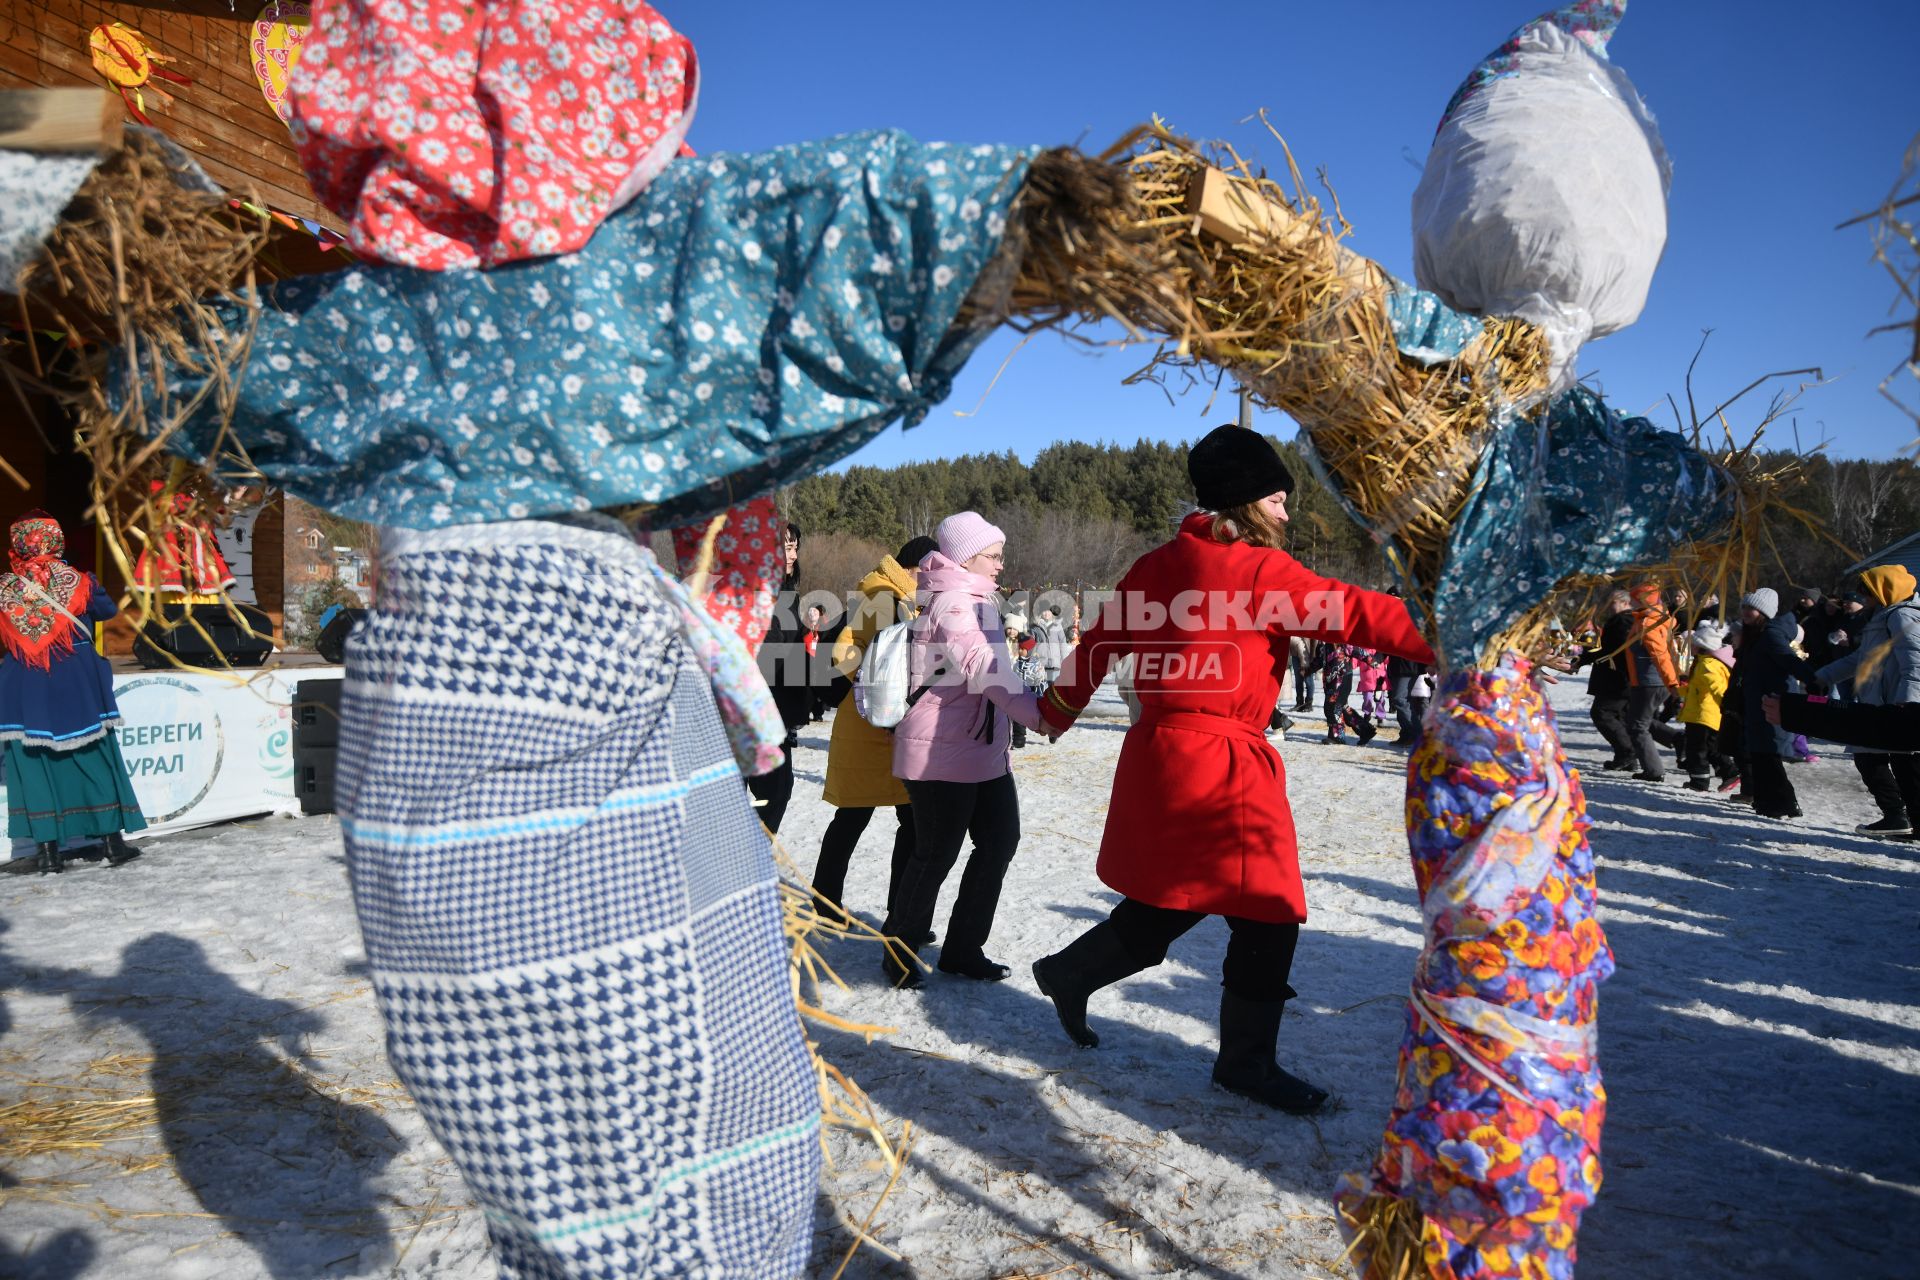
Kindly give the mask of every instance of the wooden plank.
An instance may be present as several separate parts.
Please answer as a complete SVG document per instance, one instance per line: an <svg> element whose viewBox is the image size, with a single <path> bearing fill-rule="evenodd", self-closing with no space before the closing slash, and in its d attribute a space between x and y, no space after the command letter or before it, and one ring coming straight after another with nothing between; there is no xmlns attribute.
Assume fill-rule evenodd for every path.
<svg viewBox="0 0 1920 1280"><path fill-rule="evenodd" d="M214 179L237 194L252 192L282 211L338 228L341 222L314 198L287 131L253 80L247 50L252 14L224 13L225 6L194 5L204 12L185 14L134 4L85 3L80 0L35 0L19 7L32 15L25 24L16 20L0 31L0 67L7 79L42 85L100 84L85 42L86 33L100 22L120 20L150 36L158 50L180 59L172 68L194 79L193 85L164 86L175 98L174 106L150 112L157 127L196 156Z"/></svg>
<svg viewBox="0 0 1920 1280"><path fill-rule="evenodd" d="M118 95L104 89L74 88L26 88L0 91L0 148L41 152L102 153L121 146L123 105Z"/></svg>
<svg viewBox="0 0 1920 1280"><path fill-rule="evenodd" d="M1185 208L1201 232L1234 244L1260 242L1277 252L1298 248L1321 233L1319 226L1220 170L1209 167L1198 172L1189 186ZM1341 276L1369 289L1384 286L1387 275L1377 263L1342 248L1339 252Z"/></svg>

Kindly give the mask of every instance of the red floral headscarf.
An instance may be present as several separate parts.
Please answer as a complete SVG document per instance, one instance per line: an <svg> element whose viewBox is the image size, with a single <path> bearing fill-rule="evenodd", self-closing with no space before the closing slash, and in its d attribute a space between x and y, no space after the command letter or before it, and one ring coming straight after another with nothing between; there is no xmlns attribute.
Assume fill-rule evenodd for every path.
<svg viewBox="0 0 1920 1280"><path fill-rule="evenodd" d="M39 669L49 669L52 657L70 652L74 642L74 626L61 612L78 616L87 604L90 593L89 576L64 562L65 539L59 523L44 512L33 510L12 524L9 554L11 572L0 576L0 644L15 658Z"/></svg>

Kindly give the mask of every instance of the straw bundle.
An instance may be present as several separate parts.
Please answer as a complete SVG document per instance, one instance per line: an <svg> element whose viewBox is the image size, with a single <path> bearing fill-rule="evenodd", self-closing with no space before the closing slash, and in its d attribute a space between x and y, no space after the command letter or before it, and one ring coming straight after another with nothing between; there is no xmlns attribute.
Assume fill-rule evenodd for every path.
<svg viewBox="0 0 1920 1280"><path fill-rule="evenodd" d="M1345 248L1346 222L1309 195L1289 154L1293 191L1254 171L1228 149L1213 160L1157 122L1136 131L1097 159L1060 149L1037 156L1009 221L1009 254L1019 254L1020 271L1001 307L1016 327L1051 327L1114 320L1135 340L1162 343L1142 374L1208 363L1229 371L1264 404L1294 416L1357 518L1384 539L1411 584L1430 591L1454 517L1465 499L1489 428L1501 411L1528 406L1546 390L1548 351L1544 335L1521 320L1491 320L1457 359L1426 367L1398 352L1388 315L1391 282L1382 268Z"/></svg>
<svg viewBox="0 0 1920 1280"><path fill-rule="evenodd" d="M1370 1196L1354 1211L1341 1210L1341 1218L1351 1237L1345 1257L1355 1263L1357 1280L1405 1280L1428 1275L1425 1246L1425 1219L1413 1201L1387 1196Z"/></svg>
<svg viewBox="0 0 1920 1280"><path fill-rule="evenodd" d="M132 565L140 549L175 521L207 519L218 513L218 483L161 451L172 428L212 397L222 421L229 417L251 331L234 332L221 322L211 304L238 297L253 284L255 259L268 240L269 220L232 209L225 195L181 186L163 144L142 132L130 132L122 149L109 156L83 183L36 261L9 285L19 297L23 327L21 364L74 415L78 446L93 465L94 518L134 598L136 624L155 611L152 587L137 583ZM187 399L172 395L165 374L169 361L214 373L206 391ZM254 475L243 451L229 439L220 453L238 477ZM63 335L64 347L49 348L40 334L51 327ZM178 493L190 497L185 512L172 510ZM141 423L161 424L151 439L138 428Z"/></svg>

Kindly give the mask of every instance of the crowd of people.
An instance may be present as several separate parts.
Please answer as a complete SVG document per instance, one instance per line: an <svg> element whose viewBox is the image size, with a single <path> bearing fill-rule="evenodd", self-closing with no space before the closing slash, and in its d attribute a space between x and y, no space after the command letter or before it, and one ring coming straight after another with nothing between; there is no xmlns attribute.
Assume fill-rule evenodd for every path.
<svg viewBox="0 0 1920 1280"><path fill-rule="evenodd" d="M1729 612L1713 597L1695 607L1685 591L1650 582L1609 592L1598 615L1575 638L1567 657L1570 668L1590 667L1591 719L1612 751L1599 767L1654 784L1666 781L1668 752L1692 791L1723 793L1768 819L1785 820L1803 816L1788 766L1818 759L1807 737L1765 715L1765 699L1799 694L1844 705L1890 708L1920 704L1920 606L1914 574L1896 563L1862 569L1844 592L1828 593L1814 587L1753 589ZM1900 742L1901 750L1848 748L1879 815L1856 827L1860 834L1911 840L1920 808L1920 735Z"/></svg>
<svg viewBox="0 0 1920 1280"><path fill-rule="evenodd" d="M1097 872L1125 898L1109 918L1033 967L1073 1041L1096 1044L1085 1010L1094 991L1162 961L1175 941L1209 913L1224 916L1233 933L1224 968L1216 1084L1290 1113L1315 1111L1327 1094L1279 1066L1276 1047L1305 905L1282 763L1266 736L1284 723L1287 695L1305 708L1317 677L1324 685L1329 742L1351 729L1365 742L1391 716L1404 746L1415 742L1431 689L1431 654L1402 599L1316 576L1282 550L1292 477L1270 443L1236 427L1221 427L1192 449L1189 468L1199 506L1169 543L1138 561L1115 589L1117 605L1083 616L1069 603L1000 591L1007 536L977 512L958 512L880 561L857 585L841 618L814 612L794 597L803 534L786 530L786 581L760 660L787 729L787 763L751 783L764 822L777 831L792 790L790 750L821 704L833 707L823 798L833 809L812 875L822 913L847 920L846 879L855 847L879 807L896 813L884 922L884 977L900 989L924 985L919 953L939 941L933 968L956 977L997 982L1013 971L987 951L1002 884L1022 837L1011 751L1067 733L1100 684L1118 669L1133 721L1117 771ZM911 620L913 687L899 723L881 729L861 715L855 685L865 652L890 625ZM1335 607L1307 617L1183 619L1168 603L1187 592L1215 598L1334 599ZM1204 670L1139 660L1142 655L1233 650L1236 661ZM970 843L943 937L934 930L937 897ZM1175 833L1190 856L1172 863L1162 855Z"/></svg>
<svg viewBox="0 0 1920 1280"><path fill-rule="evenodd" d="M1315 576L1281 549L1292 477L1268 444L1224 427L1190 451L1197 509L1169 543L1136 562L1114 594L1161 621L1081 615L1000 590L1006 535L976 512L960 512L880 561L858 584L843 618L810 608L799 625L771 631L761 660L794 743L798 728L834 707L824 797L835 811L822 840L813 881L823 912L842 919L849 861L876 808L892 807L896 820L884 921L886 980L903 989L924 985L918 953L935 943L935 900L971 842L934 968L964 978L995 982L1013 971L987 952L1001 887L1022 835L1011 751L1066 733L1102 681L1115 675L1132 723L1117 768L1097 873L1124 898L1109 917L1032 968L1074 1042L1097 1044L1086 1010L1093 992L1163 960L1171 944L1207 914L1223 915L1233 930L1223 980L1217 1084L1291 1113L1315 1110L1326 1094L1277 1065L1277 1035L1305 910L1282 763L1266 737L1316 708L1325 716L1325 742L1370 741L1391 720L1398 748L1417 747L1433 688L1433 659L1403 599ZM1690 791L1724 793L1771 819L1801 816L1788 766L1815 758L1806 738L1782 726L1778 697L1789 696L1789 719L1840 709L1920 705L1920 600L1907 570L1883 565L1862 571L1845 592L1753 590L1731 611L1652 581L1621 587L1572 635L1557 626L1544 674L1590 669L1593 722L1612 751L1599 767L1654 784L1679 771ZM1171 622L1151 607L1190 593L1337 593L1336 625ZM878 729L858 713L853 686L864 652L887 625L919 617L911 629L917 687L899 724ZM1920 753L1869 747L1849 749L1880 814L1860 832L1907 838L1920 814ZM1143 653L1214 646L1238 650L1232 678L1172 680ZM753 782L767 826L777 829L791 788L791 767ZM785 614L792 614L800 531L789 530ZM1176 832L1186 857L1163 856Z"/></svg>

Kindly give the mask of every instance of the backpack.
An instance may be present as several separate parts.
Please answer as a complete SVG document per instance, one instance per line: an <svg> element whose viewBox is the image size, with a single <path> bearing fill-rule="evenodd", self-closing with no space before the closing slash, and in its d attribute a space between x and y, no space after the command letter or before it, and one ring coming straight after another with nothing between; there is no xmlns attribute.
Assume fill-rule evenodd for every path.
<svg viewBox="0 0 1920 1280"><path fill-rule="evenodd" d="M879 631L864 652L853 688L855 710L870 724L885 729L896 728L910 708L931 688L931 680L917 688L911 688L912 618L889 626Z"/></svg>

